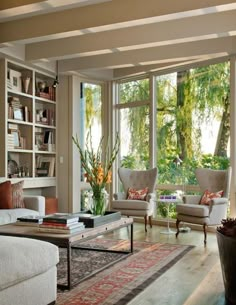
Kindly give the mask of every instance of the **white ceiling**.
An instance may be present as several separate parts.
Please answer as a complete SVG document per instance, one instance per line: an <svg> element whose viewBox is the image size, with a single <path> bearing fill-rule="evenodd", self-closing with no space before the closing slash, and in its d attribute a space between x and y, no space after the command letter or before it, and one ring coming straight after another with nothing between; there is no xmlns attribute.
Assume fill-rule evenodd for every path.
<svg viewBox="0 0 236 305"><path fill-rule="evenodd" d="M46 1L34 0L2 0L0 4L0 50L10 50L19 47L24 48L24 60L35 63L59 60L59 71L66 73L80 72L89 75L98 75L108 71L107 75L115 78L150 71L155 71L184 63L191 63L219 57L232 55L236 53L236 2L221 0L196 1L184 0L175 1L171 0L160 1L156 0L50 0Z"/></svg>

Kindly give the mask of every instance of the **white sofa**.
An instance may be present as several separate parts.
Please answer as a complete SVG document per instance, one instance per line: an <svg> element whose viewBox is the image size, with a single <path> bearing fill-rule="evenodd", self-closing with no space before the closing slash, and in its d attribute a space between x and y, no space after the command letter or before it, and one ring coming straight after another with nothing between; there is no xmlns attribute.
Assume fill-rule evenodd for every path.
<svg viewBox="0 0 236 305"><path fill-rule="evenodd" d="M0 300L0 305L40 305L55 304L57 284L57 268L56 266L59 260L58 247L50 243L32 239L6 236L0 236Z"/></svg>
<svg viewBox="0 0 236 305"><path fill-rule="evenodd" d="M50 243L38 240L27 238L4 236L0 236L0 305L42 305L55 304L57 283L57 268L56 266L59 261L58 247ZM24 196L25 208L9 209L0 209L0 225L11 223L16 221L17 217L31 215L45 215L45 198L42 196Z"/></svg>
<svg viewBox="0 0 236 305"><path fill-rule="evenodd" d="M18 217L30 215L45 215L45 197L41 196L29 196L25 195L24 198L25 208L9 209L0 209L0 225L6 224L8 223L12 223L16 221Z"/></svg>

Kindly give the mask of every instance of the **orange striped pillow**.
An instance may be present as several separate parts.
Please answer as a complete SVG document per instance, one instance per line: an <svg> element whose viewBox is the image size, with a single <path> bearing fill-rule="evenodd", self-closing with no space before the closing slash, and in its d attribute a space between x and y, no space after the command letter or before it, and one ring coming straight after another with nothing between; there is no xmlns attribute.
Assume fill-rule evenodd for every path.
<svg viewBox="0 0 236 305"><path fill-rule="evenodd" d="M23 198L23 189L24 181L21 181L11 185L12 189L12 198L13 208L25 208L25 206Z"/></svg>
<svg viewBox="0 0 236 305"><path fill-rule="evenodd" d="M204 204L209 205L210 201L215 198L221 198L223 195L223 190L219 191L215 193L211 192L207 190L206 190L203 195L200 201L200 204Z"/></svg>

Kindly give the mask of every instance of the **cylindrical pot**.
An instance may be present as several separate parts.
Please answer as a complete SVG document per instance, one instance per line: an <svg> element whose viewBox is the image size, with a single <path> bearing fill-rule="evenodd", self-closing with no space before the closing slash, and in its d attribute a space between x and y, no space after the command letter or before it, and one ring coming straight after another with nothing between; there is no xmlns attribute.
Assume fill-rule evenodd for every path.
<svg viewBox="0 0 236 305"><path fill-rule="evenodd" d="M223 234L218 231L216 233L220 259L221 266L224 285L225 291L225 297L228 305L236 305L236 265L235 261L236 255L236 238L223 235Z"/></svg>

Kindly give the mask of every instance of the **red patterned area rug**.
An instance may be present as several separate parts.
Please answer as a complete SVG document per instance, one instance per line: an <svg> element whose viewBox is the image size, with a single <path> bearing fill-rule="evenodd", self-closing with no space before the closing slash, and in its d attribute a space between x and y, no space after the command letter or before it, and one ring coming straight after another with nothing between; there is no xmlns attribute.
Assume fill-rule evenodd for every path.
<svg viewBox="0 0 236 305"><path fill-rule="evenodd" d="M95 251L88 251L92 255L91 259L97 261L104 260L110 267L90 277L77 285L69 291L58 291L57 300L56 305L122 305L126 304L178 261L189 251L194 247L189 246L169 244L165 244L146 242L140 242L134 241L134 253L116 263L112 264L112 259L103 258L107 255L100 251L99 257L93 256ZM103 248L105 245L112 249L127 249L128 245L127 241L116 240L96 239L89 243L88 247L99 244ZM79 269L73 267L75 263L74 260L77 260L77 264L84 267L85 272L93 263L85 263L90 255L89 253L73 253L72 268L74 272ZM63 278L62 271L59 266L58 275L59 279ZM114 261L121 258L115 256ZM90 271L93 275L94 270ZM83 254L85 257L80 258ZM76 252L79 250L73 250ZM81 259L79 264L79 258Z"/></svg>

